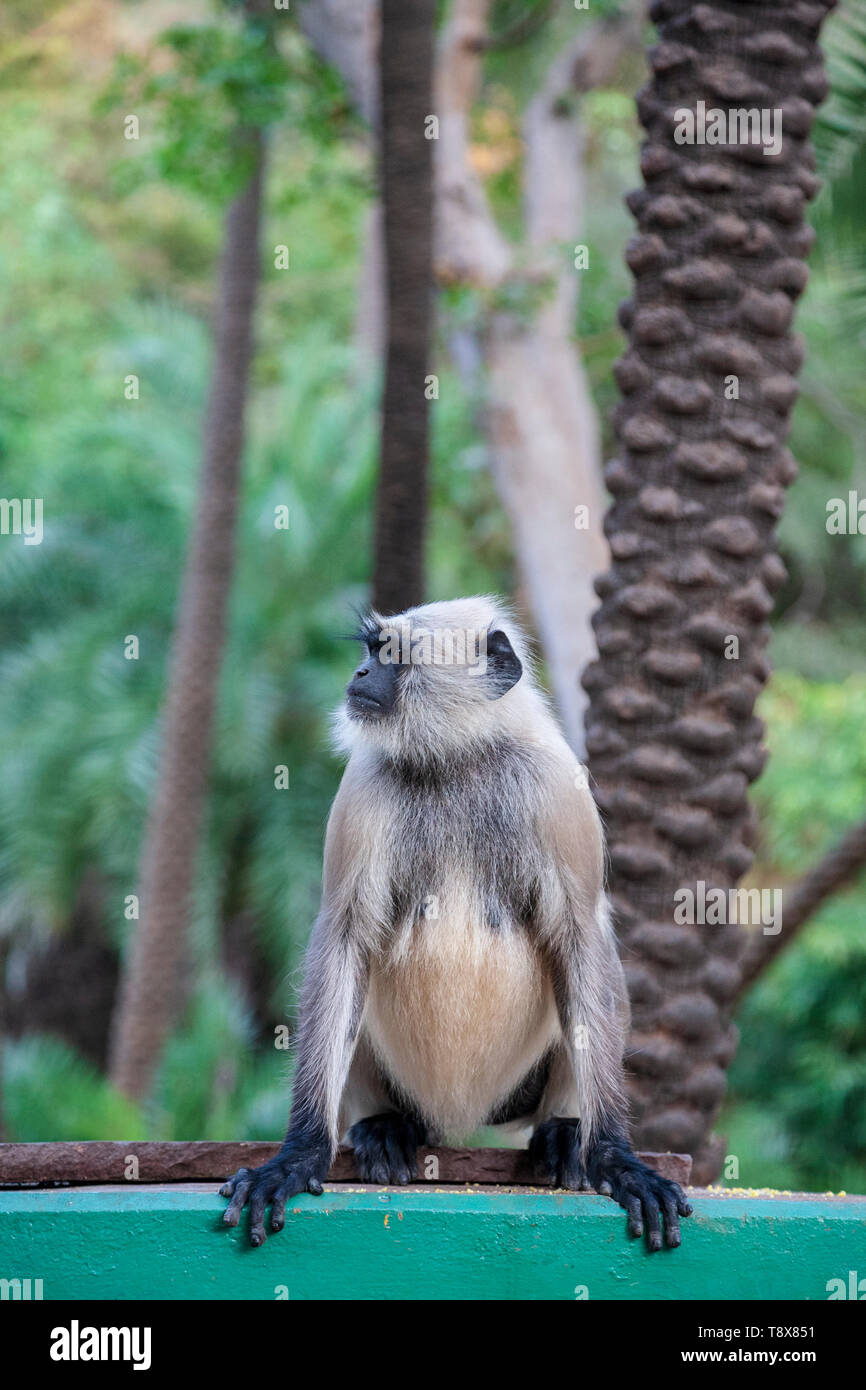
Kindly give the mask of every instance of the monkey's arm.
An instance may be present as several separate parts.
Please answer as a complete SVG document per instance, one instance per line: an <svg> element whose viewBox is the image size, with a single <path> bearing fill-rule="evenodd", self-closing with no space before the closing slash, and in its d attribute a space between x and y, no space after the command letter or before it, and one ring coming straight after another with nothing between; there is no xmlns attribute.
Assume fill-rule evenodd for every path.
<svg viewBox="0 0 866 1390"><path fill-rule="evenodd" d="M345 925L323 908L315 925L309 946L300 1008L297 1059L289 1124L284 1142L274 1158L254 1170L242 1168L221 1187L221 1195L232 1198L223 1218L227 1225L236 1226L244 1206L250 1202L250 1241L255 1247L265 1242L264 1211L272 1201L271 1225L274 1232L283 1228L286 1200L303 1191L320 1194L339 1140L338 1119L340 1100L350 1066L364 1000L366 977L365 962Z"/></svg>
<svg viewBox="0 0 866 1390"><path fill-rule="evenodd" d="M298 1021L297 1056L288 1129L282 1147L274 1159L254 1170L241 1169L226 1182L220 1194L232 1198L223 1218L228 1225L236 1225L244 1206L249 1200L251 1244L259 1245L265 1240L264 1215L268 1202L273 1202L271 1222L274 1231L283 1228L286 1200L302 1191L320 1194L339 1140L339 1106L353 1056L367 988L367 954L359 921L358 860L349 834L357 779L349 765L335 799L325 839L322 905L312 931L306 958Z"/></svg>
<svg viewBox="0 0 866 1390"><path fill-rule="evenodd" d="M645 1231L650 1251L662 1248L662 1217L667 1246L680 1245L679 1217L689 1215L692 1210L678 1185L658 1175L636 1158L629 1144L622 1058L630 1021L627 993L603 890L603 854L600 822L587 789L561 788L548 832L555 865L542 902L539 940L547 957L562 1033L541 1112L546 1117L534 1133L529 1150L539 1171L565 1187L582 1188L588 1184L618 1202L628 1212L630 1234L639 1236Z"/></svg>

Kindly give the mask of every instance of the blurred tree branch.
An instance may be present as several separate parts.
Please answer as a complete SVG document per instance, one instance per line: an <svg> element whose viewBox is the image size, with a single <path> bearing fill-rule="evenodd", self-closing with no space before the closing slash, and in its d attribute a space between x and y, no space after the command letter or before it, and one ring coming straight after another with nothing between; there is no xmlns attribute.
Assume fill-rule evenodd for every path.
<svg viewBox="0 0 866 1390"><path fill-rule="evenodd" d="M828 899L849 884L866 865L866 819L851 828L810 870L784 891L782 930L772 936L756 930L748 935L741 962L740 996L748 991L762 973L795 938L802 927L807 924Z"/></svg>
<svg viewBox="0 0 866 1390"><path fill-rule="evenodd" d="M544 27L560 7L561 0L543 0L536 7L525 12L500 31L489 34L484 41L484 48L494 50L501 50L522 45L530 39Z"/></svg>

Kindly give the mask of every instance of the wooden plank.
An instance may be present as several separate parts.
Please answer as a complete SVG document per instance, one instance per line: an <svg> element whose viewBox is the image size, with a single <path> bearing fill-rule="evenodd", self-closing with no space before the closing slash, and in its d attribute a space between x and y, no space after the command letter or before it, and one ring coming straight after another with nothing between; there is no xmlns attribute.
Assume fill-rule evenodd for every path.
<svg viewBox="0 0 866 1390"><path fill-rule="evenodd" d="M278 1150L279 1144L260 1142L218 1142L88 1141L84 1142L0 1143L0 1186L15 1187L55 1184L123 1184L131 1182L162 1183L201 1181L221 1182L241 1166L252 1167L269 1160ZM423 1147L418 1151L420 1178L443 1184L550 1186L534 1178L525 1149ZM690 1155L643 1153L638 1156L652 1168L682 1184L688 1183L691 1171ZM341 1148L329 1173L329 1181L339 1183L359 1182L352 1149Z"/></svg>

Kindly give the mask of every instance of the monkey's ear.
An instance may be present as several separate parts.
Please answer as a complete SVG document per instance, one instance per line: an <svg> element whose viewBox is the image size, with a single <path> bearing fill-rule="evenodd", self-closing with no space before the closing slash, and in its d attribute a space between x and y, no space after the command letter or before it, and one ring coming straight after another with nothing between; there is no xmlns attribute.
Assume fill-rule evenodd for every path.
<svg viewBox="0 0 866 1390"><path fill-rule="evenodd" d="M487 691L489 699L499 699L520 680L523 670L522 663L514 651L507 635L501 629L487 633L486 650L487 672Z"/></svg>

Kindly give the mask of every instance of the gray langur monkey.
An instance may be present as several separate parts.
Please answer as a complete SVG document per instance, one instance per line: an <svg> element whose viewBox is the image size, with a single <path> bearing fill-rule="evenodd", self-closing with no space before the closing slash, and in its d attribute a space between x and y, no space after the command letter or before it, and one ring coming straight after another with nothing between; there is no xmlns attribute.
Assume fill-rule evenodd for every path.
<svg viewBox="0 0 866 1390"><path fill-rule="evenodd" d="M223 1218L232 1227L249 1201L252 1245L265 1241L265 1208L272 1202L271 1228L283 1228L287 1200L301 1192L321 1193L335 1150L345 1135L364 1181L403 1184L414 1178L419 1144L468 1135L482 1125L519 1125L531 1133L529 1148L536 1173L567 1189L596 1188L625 1207L631 1234L645 1233L651 1250L680 1244L679 1219L692 1211L681 1189L637 1160L627 1138L622 1056L629 1023L628 1001L604 892L604 850L601 823L585 778L535 682L525 639L505 607L491 598L470 598L416 607L393 619L371 613L359 635L367 650L348 686L337 734L350 757L329 818L325 843L322 902L309 945L300 1005L297 1060L288 1133L276 1157L254 1170L240 1169L220 1190L231 1199Z"/></svg>

